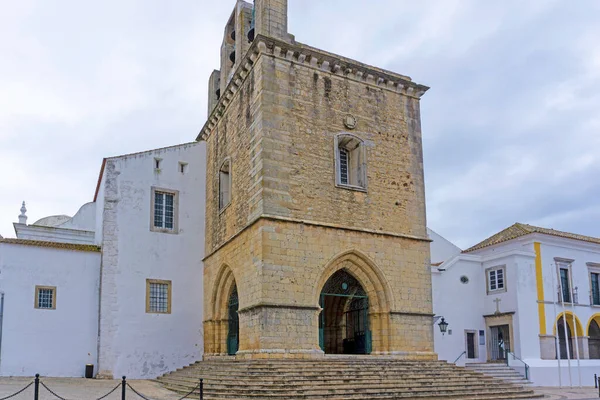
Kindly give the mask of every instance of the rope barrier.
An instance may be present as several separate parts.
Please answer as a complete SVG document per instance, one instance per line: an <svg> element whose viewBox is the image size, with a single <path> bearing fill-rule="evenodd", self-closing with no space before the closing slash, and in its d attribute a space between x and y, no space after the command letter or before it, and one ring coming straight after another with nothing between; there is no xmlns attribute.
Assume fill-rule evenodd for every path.
<svg viewBox="0 0 600 400"><path fill-rule="evenodd" d="M152 400L154 399L149 398L137 391L128 383L127 382L127 386L136 394L140 397L145 400ZM199 389L201 384L200 383L194 387L191 391L184 396L178 399L179 400L183 400L187 398L191 395L198 389ZM96 400L100 400L102 399L98 399Z"/></svg>
<svg viewBox="0 0 600 400"><path fill-rule="evenodd" d="M201 383L200 383L195 387L187 394L183 397L182 397L178 400L183 400L190 396L190 395L194 394L195 390L200 388Z"/></svg>
<svg viewBox="0 0 600 400"><path fill-rule="evenodd" d="M44 382L40 381L40 385L43 387L54 396L58 398L60 400L69 400L67 399L62 397L57 394L53 391L47 386L46 386Z"/></svg>
<svg viewBox="0 0 600 400"><path fill-rule="evenodd" d="M136 394L140 397L145 400L154 400L152 399L147 397L137 391L128 383L127 382L127 387L128 387Z"/></svg>
<svg viewBox="0 0 600 400"><path fill-rule="evenodd" d="M118 389L121 388L121 384L119 383L117 386L105 395L96 399L97 400L102 400L104 399L113 393Z"/></svg>
<svg viewBox="0 0 600 400"><path fill-rule="evenodd" d="M22 393L29 388L35 383L33 382L32 382L27 385L27 386L15 393L6 397L0 398L0 400L7 400L16 396Z"/></svg>

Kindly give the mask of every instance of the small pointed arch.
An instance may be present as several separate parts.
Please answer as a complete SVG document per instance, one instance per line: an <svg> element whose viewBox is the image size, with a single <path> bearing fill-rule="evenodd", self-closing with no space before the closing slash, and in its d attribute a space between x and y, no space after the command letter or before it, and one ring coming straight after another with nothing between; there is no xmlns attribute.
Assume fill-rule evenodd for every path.
<svg viewBox="0 0 600 400"><path fill-rule="evenodd" d="M232 182L232 165L231 160L228 156L222 163L219 168L219 209L222 210L228 206L231 202Z"/></svg>
<svg viewBox="0 0 600 400"><path fill-rule="evenodd" d="M339 254L332 258L325 267L316 285L313 290L313 297L315 304L319 304L319 298L322 290L329 278L343 268L356 279L364 289L368 295L371 306L373 312L378 313L388 312L392 309L394 304L391 289L381 270L364 254L357 250L349 250Z"/></svg>
<svg viewBox="0 0 600 400"><path fill-rule="evenodd" d="M365 141L357 135L347 132L343 132L335 135L334 142L336 177L336 185L339 186L367 190L367 166Z"/></svg>
<svg viewBox="0 0 600 400"><path fill-rule="evenodd" d="M585 332L579 318L570 311L566 311L559 314L556 319L554 324L553 331L554 335L558 334L557 333L557 327L559 322L563 317L567 324L567 327L571 335L579 337L584 336Z"/></svg>
<svg viewBox="0 0 600 400"><path fill-rule="evenodd" d="M597 314L592 315L587 323L586 336L590 336L590 328L592 324L592 322L596 322L597 325L600 326L600 313L595 313Z"/></svg>
<svg viewBox="0 0 600 400"><path fill-rule="evenodd" d="M232 269L227 264L223 264L217 274L213 287L213 291L211 299L212 301L212 320L222 320L227 318L228 308L229 299L233 291L236 287L236 281Z"/></svg>
<svg viewBox="0 0 600 400"><path fill-rule="evenodd" d="M589 359L600 359L600 313L595 313L590 319L588 323L587 328L586 336L588 336L588 341Z"/></svg>

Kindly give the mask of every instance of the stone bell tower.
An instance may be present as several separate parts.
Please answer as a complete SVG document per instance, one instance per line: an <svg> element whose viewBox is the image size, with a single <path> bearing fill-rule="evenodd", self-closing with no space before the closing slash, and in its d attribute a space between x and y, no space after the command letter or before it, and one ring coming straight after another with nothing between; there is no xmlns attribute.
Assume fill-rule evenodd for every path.
<svg viewBox="0 0 600 400"><path fill-rule="evenodd" d="M296 358L321 357L325 354L373 354L410 359L434 359L430 263L426 224L420 113L420 97L429 89L414 82L408 77L298 43L288 32L287 0L256 0L254 5L238 0L224 31L220 70L213 72L209 85L209 116L197 139L207 141L207 173L204 337L206 358L232 356L239 358Z"/></svg>

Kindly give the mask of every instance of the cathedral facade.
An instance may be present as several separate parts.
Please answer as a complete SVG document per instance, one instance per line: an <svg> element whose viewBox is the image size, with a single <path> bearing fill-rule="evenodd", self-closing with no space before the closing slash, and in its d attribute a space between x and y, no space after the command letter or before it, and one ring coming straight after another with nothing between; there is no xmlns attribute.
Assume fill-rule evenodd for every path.
<svg viewBox="0 0 600 400"><path fill-rule="evenodd" d="M224 33L221 70L212 74L209 87L209 117L198 138L207 142L206 234L204 266L204 330L205 358L234 355L238 358L297 358L318 357L328 354L378 354L410 359L433 359L433 321L429 245L426 222L419 99L428 88L413 82L410 78L298 43L287 31L287 0L257 0L253 6L239 0Z"/></svg>

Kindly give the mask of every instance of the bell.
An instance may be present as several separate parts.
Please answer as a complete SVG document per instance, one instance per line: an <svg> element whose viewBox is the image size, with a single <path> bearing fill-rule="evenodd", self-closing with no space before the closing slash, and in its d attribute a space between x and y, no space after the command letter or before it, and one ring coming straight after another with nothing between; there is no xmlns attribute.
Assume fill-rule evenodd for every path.
<svg viewBox="0 0 600 400"><path fill-rule="evenodd" d="M236 39L236 33L234 29L233 31L232 31L230 36L233 41L237 40Z"/></svg>
<svg viewBox="0 0 600 400"><path fill-rule="evenodd" d="M255 38L255 30L253 26L249 31L248 34L248 40L251 42L253 42Z"/></svg>
<svg viewBox="0 0 600 400"><path fill-rule="evenodd" d="M232 51L230 54L229 58L232 63L235 63L236 57L235 51Z"/></svg>

